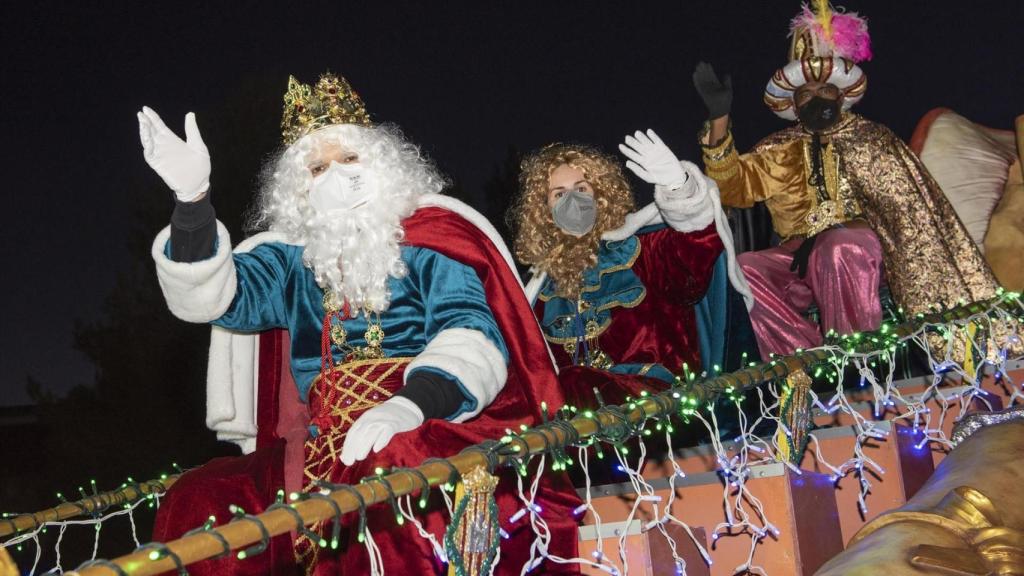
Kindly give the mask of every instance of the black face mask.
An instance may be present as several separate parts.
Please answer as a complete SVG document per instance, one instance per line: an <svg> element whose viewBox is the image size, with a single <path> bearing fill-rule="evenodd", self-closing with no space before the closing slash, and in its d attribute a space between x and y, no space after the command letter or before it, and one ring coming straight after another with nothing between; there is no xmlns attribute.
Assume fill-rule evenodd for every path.
<svg viewBox="0 0 1024 576"><path fill-rule="evenodd" d="M838 100L824 98L819 96L814 96L811 100L797 110L797 115L801 123L810 130L819 132L827 129L836 123L839 118L840 109L840 105Z"/></svg>

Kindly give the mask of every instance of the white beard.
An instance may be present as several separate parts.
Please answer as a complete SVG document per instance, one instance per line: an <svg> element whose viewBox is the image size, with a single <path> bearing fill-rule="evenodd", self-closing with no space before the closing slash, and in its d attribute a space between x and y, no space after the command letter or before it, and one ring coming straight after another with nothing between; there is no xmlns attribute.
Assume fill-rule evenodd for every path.
<svg viewBox="0 0 1024 576"><path fill-rule="evenodd" d="M387 124L369 128L345 124L340 124L320 129L291 145L268 169L260 196L259 212L249 226L257 229L265 225L270 230L282 233L293 243L304 246L303 263L314 272L318 285L326 291L334 292L339 302L347 300L353 313L368 309L381 313L389 308L391 297L388 280L406 277L408 270L400 255L400 242L404 239L400 220L413 214L419 195L430 193L439 193L447 182L413 144L405 140L397 128ZM308 159L318 144L333 140L343 149L358 153L360 163L371 173L374 191L367 202L355 209L319 213L309 202L309 192L314 181L308 166Z"/></svg>
<svg viewBox="0 0 1024 576"><path fill-rule="evenodd" d="M400 256L400 243L404 235L400 221L412 212L412 203L410 198L386 198L380 195L355 211L335 212L316 215L307 221L305 228L307 239L303 256L304 263L314 271L317 282L325 291L333 291L340 303L347 300L354 314L361 310L384 311L388 309L391 295L388 283L389 278L404 278L409 271Z"/></svg>

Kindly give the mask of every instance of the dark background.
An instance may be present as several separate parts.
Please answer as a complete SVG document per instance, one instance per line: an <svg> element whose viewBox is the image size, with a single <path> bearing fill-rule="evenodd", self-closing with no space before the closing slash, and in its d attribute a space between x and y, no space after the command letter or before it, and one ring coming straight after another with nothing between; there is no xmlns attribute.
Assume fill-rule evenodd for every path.
<svg viewBox="0 0 1024 576"><path fill-rule="evenodd" d="M454 193L498 220L513 188L516 154L559 139L592 142L612 151L626 132L653 127L681 158L698 158L695 135L706 113L689 80L694 64L703 59L734 75L734 130L741 149L785 125L761 104L762 89L773 71L785 62L787 24L798 8L798 1L678 1L657 3L581 2L307 3L206 2L6 3L0 8L2 187L4 200L0 228L5 275L0 287L0 511L26 511L53 504L53 493L97 478L102 488L118 485L129 473L141 480L169 470L172 462L197 464L229 448L217 446L203 425L206 327L186 325L167 314L148 257L149 242L170 216L171 194L143 161L134 112L146 103L181 135L183 114L194 110L213 159L213 202L236 239L241 237L241 215L250 200L260 162L278 143L281 99L289 73L310 84L326 69L343 74L361 94L375 120L397 122L456 182ZM848 1L846 7L868 15L876 60L863 64L870 87L857 111L909 137L919 117L935 106L947 106L978 122L1007 129L1021 109L1020 25L1024 11L1017 1ZM122 539L112 553L123 552L130 543Z"/></svg>

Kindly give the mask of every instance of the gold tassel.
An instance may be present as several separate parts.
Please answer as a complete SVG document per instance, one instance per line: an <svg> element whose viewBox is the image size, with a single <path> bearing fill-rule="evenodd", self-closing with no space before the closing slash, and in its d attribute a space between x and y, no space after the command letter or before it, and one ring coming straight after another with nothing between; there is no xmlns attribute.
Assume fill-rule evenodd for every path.
<svg viewBox="0 0 1024 576"><path fill-rule="evenodd" d="M781 416L790 433L789 434L780 426L776 436L778 441L779 451L779 456L794 464L799 465L811 423L810 407L808 393L812 383L810 378L802 369L789 374L780 400Z"/></svg>
<svg viewBox="0 0 1024 576"><path fill-rule="evenodd" d="M449 559L448 576L482 576L488 573L496 555L496 550L499 543L497 509L494 494L498 481L497 477L488 473L482 466L478 466L463 476L456 489L456 498L457 506L453 522L446 533L445 540L446 549Z"/></svg>

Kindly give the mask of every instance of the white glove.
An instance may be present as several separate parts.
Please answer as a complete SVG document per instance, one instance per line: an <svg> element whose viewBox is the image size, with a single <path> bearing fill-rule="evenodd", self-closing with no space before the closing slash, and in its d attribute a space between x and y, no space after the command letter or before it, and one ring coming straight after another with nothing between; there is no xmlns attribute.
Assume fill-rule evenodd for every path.
<svg viewBox="0 0 1024 576"><path fill-rule="evenodd" d="M160 175L165 182L174 192L178 201L191 202L196 200L208 190L211 167L209 153L197 126L194 113L190 112L185 117L185 132L187 140L183 141L166 126L156 112L146 106L137 115L139 121L140 137L144 150L144 157L149 166Z"/></svg>
<svg viewBox="0 0 1024 576"><path fill-rule="evenodd" d="M366 458L371 449L376 453L386 447L394 435L418 428L424 421L424 415L417 405L405 397L394 397L366 411L353 423L348 432L341 453L340 461L347 466Z"/></svg>
<svg viewBox="0 0 1024 576"><path fill-rule="evenodd" d="M620 144L619 149L629 160L625 165L637 176L649 183L662 186L674 190L682 186L688 180L688 175L680 165L678 158L663 142L653 130L648 129L646 134L640 131L635 132L634 136L626 135L624 144Z"/></svg>

